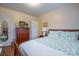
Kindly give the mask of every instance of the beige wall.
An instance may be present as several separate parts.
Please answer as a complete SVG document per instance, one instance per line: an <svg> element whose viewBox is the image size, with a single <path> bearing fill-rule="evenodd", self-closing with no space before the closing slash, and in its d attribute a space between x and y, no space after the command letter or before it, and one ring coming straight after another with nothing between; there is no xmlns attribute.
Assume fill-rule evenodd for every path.
<svg viewBox="0 0 79 59"><path fill-rule="evenodd" d="M42 33L42 21L41 17L38 17L38 35L39 37Z"/></svg>
<svg viewBox="0 0 79 59"><path fill-rule="evenodd" d="M10 15L13 19L13 21L17 24L20 20L24 20L26 22L30 23L31 21L36 19L36 17L26 14L12 10L0 7L0 14Z"/></svg>
<svg viewBox="0 0 79 59"><path fill-rule="evenodd" d="M42 28L42 23L47 21L49 25L48 26L49 29L79 29L79 6L75 4L76 5L70 5L58 8L58 9L53 10L38 17L38 34L41 34ZM36 20L36 17L30 15L15 11L0 7L0 14L4 14L9 15L12 17L13 17L13 21L16 23L20 22L18 21L20 20L24 20L29 23L33 20Z"/></svg>
<svg viewBox="0 0 79 59"><path fill-rule="evenodd" d="M50 29L79 29L79 5L67 5L69 6L65 6L54 10L40 16L40 17L42 21L42 24L44 22L48 22L49 26L47 27Z"/></svg>

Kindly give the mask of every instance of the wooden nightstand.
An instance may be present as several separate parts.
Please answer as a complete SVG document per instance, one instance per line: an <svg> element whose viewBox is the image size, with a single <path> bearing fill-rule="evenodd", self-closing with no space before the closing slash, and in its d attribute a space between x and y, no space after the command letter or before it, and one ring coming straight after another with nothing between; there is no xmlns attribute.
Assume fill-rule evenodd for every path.
<svg viewBox="0 0 79 59"><path fill-rule="evenodd" d="M45 37L47 36L40 35L39 38L44 37Z"/></svg>
<svg viewBox="0 0 79 59"><path fill-rule="evenodd" d="M42 35L40 35L40 37L45 37Z"/></svg>

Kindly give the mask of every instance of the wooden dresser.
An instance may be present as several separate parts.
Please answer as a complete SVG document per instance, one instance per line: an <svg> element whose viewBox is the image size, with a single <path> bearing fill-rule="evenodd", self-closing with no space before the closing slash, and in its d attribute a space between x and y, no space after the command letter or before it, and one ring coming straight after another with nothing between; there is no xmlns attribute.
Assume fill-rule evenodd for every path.
<svg viewBox="0 0 79 59"><path fill-rule="evenodd" d="M16 39L17 44L20 44L24 42L29 40L29 28L16 28L16 32L17 40Z"/></svg>
<svg viewBox="0 0 79 59"><path fill-rule="evenodd" d="M23 43L24 42L29 40L29 28L25 28L19 27L21 28L16 28L16 42L15 45L16 45L15 49L16 47L15 52L16 55L20 55L19 49L18 48L19 44Z"/></svg>

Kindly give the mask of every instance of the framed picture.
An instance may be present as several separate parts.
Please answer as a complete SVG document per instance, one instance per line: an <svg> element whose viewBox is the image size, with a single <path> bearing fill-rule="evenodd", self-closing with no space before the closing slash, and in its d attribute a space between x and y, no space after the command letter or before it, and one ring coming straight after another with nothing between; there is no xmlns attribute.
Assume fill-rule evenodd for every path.
<svg viewBox="0 0 79 59"><path fill-rule="evenodd" d="M21 27L25 27L25 23L26 25L25 21L19 21L19 26Z"/></svg>

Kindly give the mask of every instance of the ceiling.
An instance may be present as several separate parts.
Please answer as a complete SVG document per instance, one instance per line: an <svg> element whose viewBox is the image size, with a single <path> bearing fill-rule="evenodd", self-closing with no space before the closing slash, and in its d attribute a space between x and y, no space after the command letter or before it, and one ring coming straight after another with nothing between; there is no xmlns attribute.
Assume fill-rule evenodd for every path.
<svg viewBox="0 0 79 59"><path fill-rule="evenodd" d="M26 4L28 3L0 3L0 6L3 7L17 11L21 12L26 13L33 16L40 16L40 15L50 11L53 10L54 10L60 7L67 5L66 3L40 3L40 6L36 7L30 6Z"/></svg>

